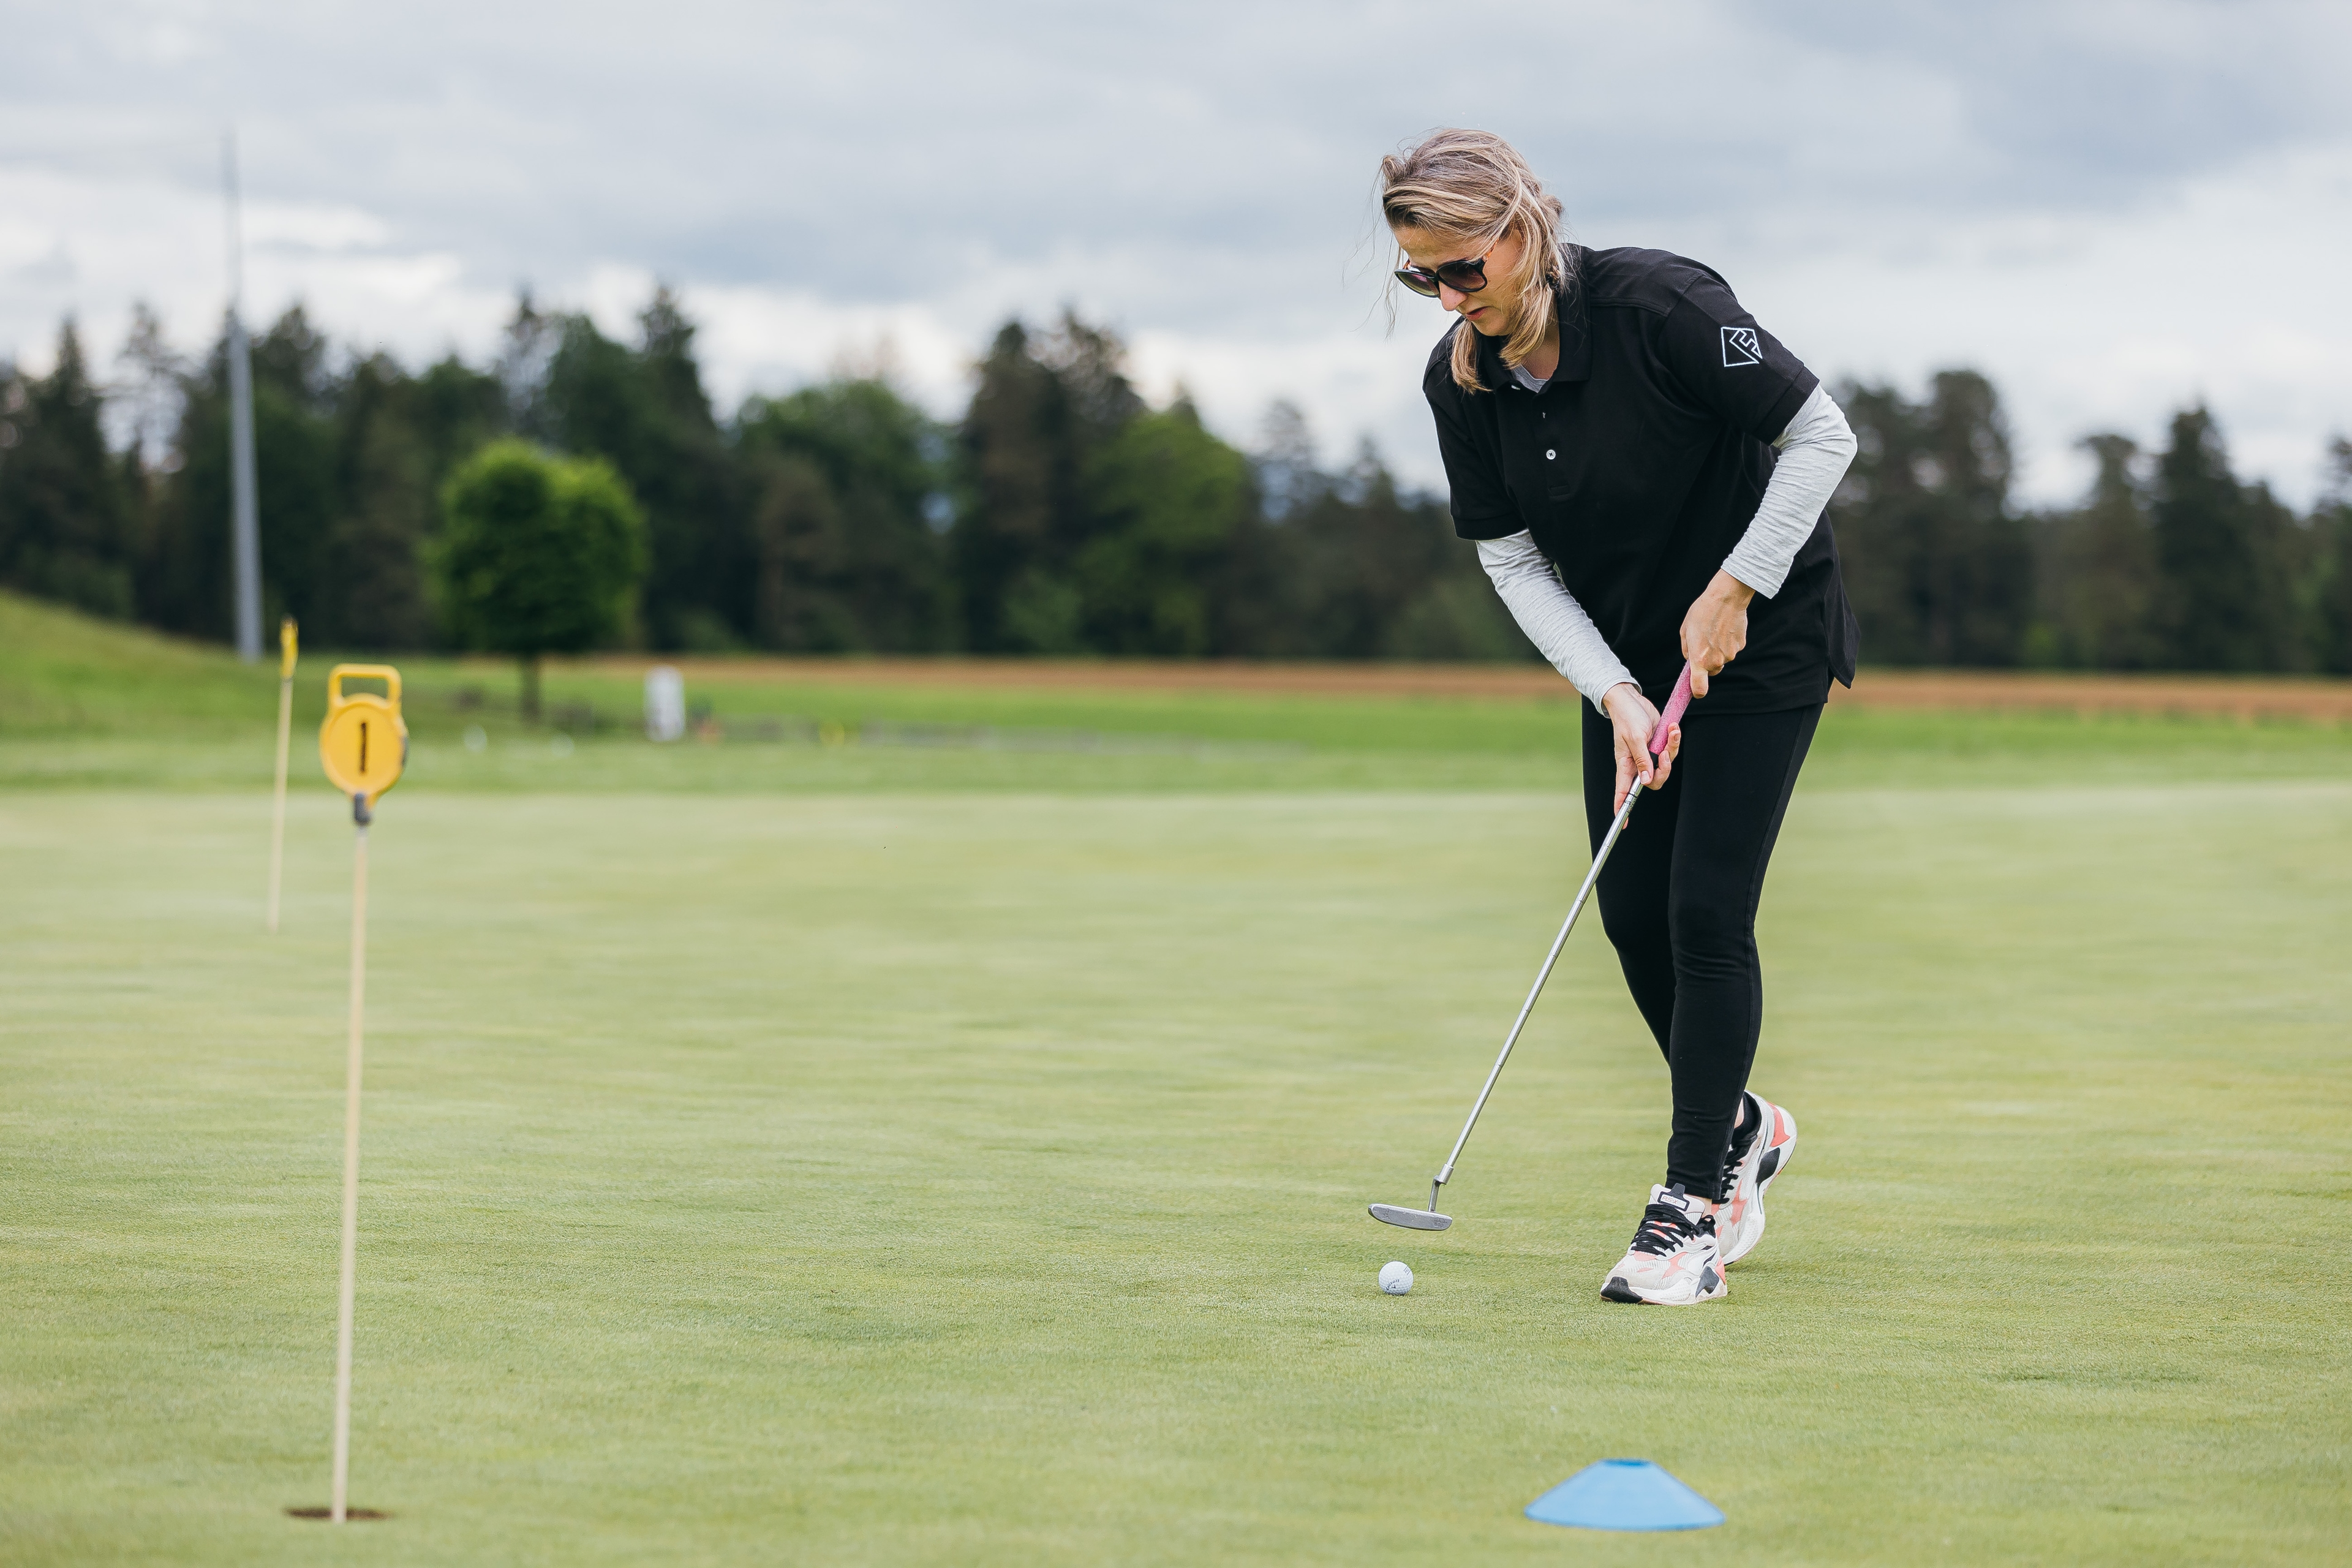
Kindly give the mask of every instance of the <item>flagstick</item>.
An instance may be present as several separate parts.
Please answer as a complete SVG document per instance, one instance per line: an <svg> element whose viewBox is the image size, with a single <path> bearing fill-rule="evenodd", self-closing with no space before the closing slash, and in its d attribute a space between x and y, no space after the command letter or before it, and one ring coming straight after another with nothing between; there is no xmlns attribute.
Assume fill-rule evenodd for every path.
<svg viewBox="0 0 2352 1568"><path fill-rule="evenodd" d="M267 930L273 935L278 930L279 918L283 838L288 782L292 692L292 672L289 668L282 677L278 714L275 791Z"/></svg>
<svg viewBox="0 0 2352 1568"><path fill-rule="evenodd" d="M357 1192L362 1052L369 812L364 795L356 795L353 802L356 828L351 973L343 1190L331 1518L336 1524L346 1521L348 1460L355 1283Z"/></svg>

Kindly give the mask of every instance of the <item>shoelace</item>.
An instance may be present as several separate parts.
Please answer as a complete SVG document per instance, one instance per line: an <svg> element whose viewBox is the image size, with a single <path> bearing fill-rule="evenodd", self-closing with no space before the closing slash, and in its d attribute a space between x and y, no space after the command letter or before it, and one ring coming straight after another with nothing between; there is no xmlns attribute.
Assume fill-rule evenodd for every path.
<svg viewBox="0 0 2352 1568"><path fill-rule="evenodd" d="M1660 1201L1648 1205L1631 1245L1632 1250L1660 1256L1669 1253L1700 1232L1700 1225L1691 1221L1682 1209L1670 1203Z"/></svg>
<svg viewBox="0 0 2352 1568"><path fill-rule="evenodd" d="M1747 1119L1742 1126L1735 1129L1727 1152L1717 1203L1728 1203L1734 1195L1739 1166L1753 1147L1762 1129L1760 1110L1752 1099L1748 1102Z"/></svg>

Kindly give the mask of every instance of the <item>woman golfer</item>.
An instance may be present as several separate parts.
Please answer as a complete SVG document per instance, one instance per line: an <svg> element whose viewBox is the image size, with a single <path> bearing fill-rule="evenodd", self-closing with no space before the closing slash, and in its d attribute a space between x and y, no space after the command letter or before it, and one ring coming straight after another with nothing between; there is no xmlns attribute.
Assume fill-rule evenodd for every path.
<svg viewBox="0 0 2352 1568"><path fill-rule="evenodd" d="M1434 348L1423 379L1450 483L1452 514L1524 632L1590 702L1581 732L1585 812L1595 850L1629 789L1656 791L1633 816L1597 887L1602 918L1633 997L1670 1066L1673 1110L1664 1182L1654 1187L1627 1254L1606 1273L1602 1296L1617 1301L1690 1305L1727 1294L1726 1270L1761 1239L1765 1193L1794 1151L1794 1119L1746 1088L1759 1034L1763 988L1753 925L1769 858L1832 678L1851 684L1858 639L1824 508L1856 449L1853 435L1816 377L1742 308L1723 279L1704 266L1656 249L1594 250L1562 240L1560 208L1509 143L1488 133L1446 129L1381 165L1382 213L1403 256L1398 279L1460 317ZM1687 659L1696 700L1654 770L1648 745L1664 700Z"/></svg>

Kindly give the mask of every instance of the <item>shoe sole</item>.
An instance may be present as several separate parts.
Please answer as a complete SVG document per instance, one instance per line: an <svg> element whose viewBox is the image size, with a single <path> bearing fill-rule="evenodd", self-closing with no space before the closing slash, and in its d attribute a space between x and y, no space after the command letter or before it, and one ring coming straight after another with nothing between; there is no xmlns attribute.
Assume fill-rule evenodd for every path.
<svg viewBox="0 0 2352 1568"><path fill-rule="evenodd" d="M1633 1286L1622 1276L1612 1276L1601 1289L1604 1300L1625 1304L1690 1305L1722 1299L1727 1295L1727 1284L1722 1275L1710 1268L1704 1268L1694 1282L1698 1289L1689 1293L1662 1293L1646 1295Z"/></svg>
<svg viewBox="0 0 2352 1568"><path fill-rule="evenodd" d="M1767 1103L1769 1110L1786 1128L1786 1141L1765 1151L1759 1165L1755 1193L1734 1237L1735 1247L1725 1251L1724 1261L1726 1268L1750 1254L1764 1236L1768 1219L1763 1202L1769 1184L1788 1168L1799 1135L1794 1118L1783 1108Z"/></svg>

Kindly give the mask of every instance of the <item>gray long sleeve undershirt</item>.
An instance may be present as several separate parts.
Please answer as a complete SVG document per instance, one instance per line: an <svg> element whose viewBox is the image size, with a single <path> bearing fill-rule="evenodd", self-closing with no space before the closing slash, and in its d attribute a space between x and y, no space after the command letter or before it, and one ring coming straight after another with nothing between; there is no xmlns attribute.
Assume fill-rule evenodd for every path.
<svg viewBox="0 0 2352 1568"><path fill-rule="evenodd" d="M1826 388L1817 387L1774 445L1780 454L1754 518L1722 568L1762 596L1773 597L1783 584L1795 555L1806 542L1857 450L1856 438ZM1633 679L1581 605L1560 582L1528 531L1477 543L1480 561L1517 623L1549 661L1598 708L1609 689Z"/></svg>

